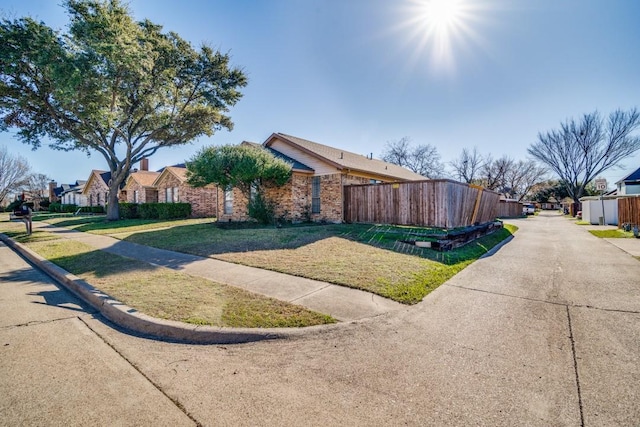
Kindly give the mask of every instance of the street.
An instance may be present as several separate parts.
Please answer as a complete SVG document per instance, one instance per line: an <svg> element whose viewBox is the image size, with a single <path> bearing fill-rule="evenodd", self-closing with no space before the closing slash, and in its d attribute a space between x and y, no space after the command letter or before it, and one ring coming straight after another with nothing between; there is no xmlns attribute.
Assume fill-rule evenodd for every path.
<svg viewBox="0 0 640 427"><path fill-rule="evenodd" d="M354 425L621 426L637 426L640 416L640 261L553 212L538 216L510 221L520 227L513 240L492 255L477 261L417 304L388 314L327 329L318 328L298 338L233 345L191 345L163 342L130 335L114 328L0 244L0 425L302 425L335 426Z"/></svg>

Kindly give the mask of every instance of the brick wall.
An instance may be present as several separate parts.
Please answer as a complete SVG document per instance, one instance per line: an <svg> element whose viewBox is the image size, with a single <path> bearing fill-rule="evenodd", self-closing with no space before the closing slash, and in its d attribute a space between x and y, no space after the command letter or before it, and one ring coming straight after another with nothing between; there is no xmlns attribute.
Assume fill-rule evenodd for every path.
<svg viewBox="0 0 640 427"><path fill-rule="evenodd" d="M92 177L89 188L85 188L84 192L86 197L87 202L89 206L105 206L108 198L108 192L109 190L105 183L100 178Z"/></svg>
<svg viewBox="0 0 640 427"><path fill-rule="evenodd" d="M192 217L216 217L216 187L212 185L200 188L194 188L183 182L171 173L167 173L158 183L157 190L157 202L162 203L167 203L166 192L166 188L178 188L178 202L187 203L191 204L192 208Z"/></svg>
<svg viewBox="0 0 640 427"><path fill-rule="evenodd" d="M368 184L370 179L348 175L344 175L340 173L320 176L320 214L311 214L312 176L294 173L291 178L285 185L278 187L265 188L265 197L275 203L275 216L296 223L310 220L316 222L324 221L339 223L343 221L343 201L342 186L353 184ZM250 219L247 210L247 197L238 189L233 189L233 214L224 214L224 193L223 189L218 189L218 209L220 221L245 221Z"/></svg>
<svg viewBox="0 0 640 427"><path fill-rule="evenodd" d="M126 202L131 203L135 203L134 191L138 191L138 199L137 203L158 203L158 190L153 188L145 187L134 181L132 183L127 187L126 196Z"/></svg>
<svg viewBox="0 0 640 427"><path fill-rule="evenodd" d="M221 188L217 186L217 193L219 221L246 221L250 219L248 215L248 199L241 190L237 188L233 188L232 193L233 193L232 214L225 214L224 208L225 202L225 191Z"/></svg>

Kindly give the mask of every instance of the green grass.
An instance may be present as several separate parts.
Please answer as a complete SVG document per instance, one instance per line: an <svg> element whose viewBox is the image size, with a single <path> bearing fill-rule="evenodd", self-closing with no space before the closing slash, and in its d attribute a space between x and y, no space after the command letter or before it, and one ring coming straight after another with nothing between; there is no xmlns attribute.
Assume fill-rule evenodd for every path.
<svg viewBox="0 0 640 427"><path fill-rule="evenodd" d="M403 303L412 304L419 302L429 293L514 232L516 227L508 225L502 230L449 252L441 252L404 243L401 240L416 240L416 235L433 233L439 230L410 227L375 226L360 224L317 225L279 228L268 227L256 228L223 228L210 224L196 224L143 233L121 232L116 237L135 243L208 257L318 280L369 291Z"/></svg>
<svg viewBox="0 0 640 427"><path fill-rule="evenodd" d="M627 232L623 230L619 229L613 229L611 230L589 230L590 233L597 237L602 238L633 238L634 236L632 232Z"/></svg>
<svg viewBox="0 0 640 427"><path fill-rule="evenodd" d="M97 250L80 242L63 239L50 239L45 241L23 237L24 243L37 253L118 300L144 313L154 317L202 325L255 328L276 327L302 327L336 322L329 316L311 311L303 307L259 295L237 288L217 283L204 279Z"/></svg>
<svg viewBox="0 0 640 427"><path fill-rule="evenodd" d="M48 221L57 225L100 234L108 234L130 242L238 263L365 290L408 304L414 304L516 231L517 227L507 224L503 229L449 252L440 252L427 248L421 248L402 241L435 240L430 235L447 232L442 230L413 227L384 226L357 224L311 225L279 228L269 227L237 227L219 226L209 220L167 221L148 221L134 220L109 222L93 217L67 219L63 218ZM36 232L33 239L48 239L45 235L36 236Z"/></svg>
<svg viewBox="0 0 640 427"><path fill-rule="evenodd" d="M214 222L211 218L162 221L156 220L134 219L130 219L115 221L107 221L104 216L78 216L76 217L58 217L50 218L44 217L40 219L52 225L73 229L79 231L107 235L116 234L122 231L129 233L142 231L155 230L169 227L173 228L188 225L201 224L205 223L209 224Z"/></svg>

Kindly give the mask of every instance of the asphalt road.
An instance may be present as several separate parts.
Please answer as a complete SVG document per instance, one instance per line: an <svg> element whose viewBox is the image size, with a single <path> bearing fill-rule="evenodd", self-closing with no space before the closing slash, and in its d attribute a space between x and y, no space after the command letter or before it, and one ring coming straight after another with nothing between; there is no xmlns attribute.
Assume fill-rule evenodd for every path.
<svg viewBox="0 0 640 427"><path fill-rule="evenodd" d="M640 421L640 261L560 216L541 216L514 221L520 228L514 239L492 256L477 261L415 306L368 320L318 330L299 338L237 345L186 345L155 341L124 334L79 307L77 302L48 283L0 246L0 425L112 424L171 425L194 422L204 425L346 425L637 426Z"/></svg>

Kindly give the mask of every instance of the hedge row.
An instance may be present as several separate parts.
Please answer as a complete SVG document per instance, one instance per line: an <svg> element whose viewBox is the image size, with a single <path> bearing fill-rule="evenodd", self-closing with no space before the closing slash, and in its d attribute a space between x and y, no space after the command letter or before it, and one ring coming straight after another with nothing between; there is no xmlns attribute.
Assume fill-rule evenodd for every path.
<svg viewBox="0 0 640 427"><path fill-rule="evenodd" d="M88 213L101 214L105 213L105 208L102 206L86 206L80 207L75 204L71 204L51 203L48 208L49 212L54 213L75 213L79 209L81 213Z"/></svg>
<svg viewBox="0 0 640 427"><path fill-rule="evenodd" d="M191 217L191 205L188 203L145 203L141 204L129 203L120 203L119 205L120 219L127 219L139 218L144 219L178 219Z"/></svg>
<svg viewBox="0 0 640 427"><path fill-rule="evenodd" d="M51 203L49 206L49 212L54 213L73 213L77 211L78 210L78 206L74 204L64 204L64 205L60 203Z"/></svg>

